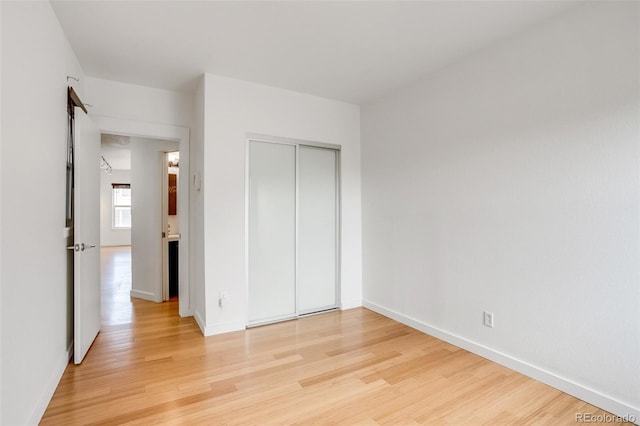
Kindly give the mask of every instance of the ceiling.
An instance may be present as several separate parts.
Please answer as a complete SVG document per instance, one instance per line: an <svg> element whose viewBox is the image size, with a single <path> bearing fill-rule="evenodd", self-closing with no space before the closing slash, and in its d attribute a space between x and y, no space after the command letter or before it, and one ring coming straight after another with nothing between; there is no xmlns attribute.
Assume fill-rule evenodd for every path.
<svg viewBox="0 0 640 426"><path fill-rule="evenodd" d="M130 137L103 133L101 136L101 154L106 160L112 168L114 170L131 170L131 142Z"/></svg>
<svg viewBox="0 0 640 426"><path fill-rule="evenodd" d="M359 104L378 98L483 47L534 25L575 5L575 2L549 1L224 1L65 1L52 0L53 8L87 76L173 90L194 91L200 74L207 72Z"/></svg>

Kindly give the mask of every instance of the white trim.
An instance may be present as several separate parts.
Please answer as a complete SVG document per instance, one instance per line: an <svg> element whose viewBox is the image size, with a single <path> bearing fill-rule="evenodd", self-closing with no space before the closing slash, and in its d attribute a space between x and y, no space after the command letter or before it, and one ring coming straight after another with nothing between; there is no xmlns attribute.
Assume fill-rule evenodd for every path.
<svg viewBox="0 0 640 426"><path fill-rule="evenodd" d="M95 115L93 119L100 132L131 136L178 141L181 159L180 164L180 173L186 177L190 176L190 137L189 129L185 127L155 123L114 118L105 116ZM193 299L195 291L189 275L191 269L190 240L190 196L191 192L190 178L179 179L178 200L178 209L182 212L179 217L179 226L181 234L180 243L179 270L179 313L180 317L192 316L195 304ZM156 295L152 298L141 297L158 302L162 301L162 282L158 282L157 285L158 301Z"/></svg>
<svg viewBox="0 0 640 426"><path fill-rule="evenodd" d="M242 331L246 329L245 321L233 321L229 322L226 322L208 325L204 327L203 333L205 337L215 335L227 333L231 332Z"/></svg>
<svg viewBox="0 0 640 426"><path fill-rule="evenodd" d="M295 313L297 318L301 315L300 306L300 293L299 288L300 282L299 275L299 261L300 257L299 253L300 247L300 231L299 233L300 225L300 144L296 142L295 147L294 181L294 202L295 206L294 217L294 293ZM275 317L272 322L276 322L278 321ZM286 321L286 319L282 319L282 321Z"/></svg>
<svg viewBox="0 0 640 426"><path fill-rule="evenodd" d="M168 255L169 251L168 244L169 241L168 236L168 151L162 153L161 157L160 166L162 172L161 187L162 185L161 196L161 212L162 234L163 236L161 240L162 262L161 280L162 280L161 290L162 300L165 301L169 300L169 260Z"/></svg>
<svg viewBox="0 0 640 426"><path fill-rule="evenodd" d="M359 299L354 299L350 300L342 300L341 302L340 309L342 310L346 310L361 307L363 306L363 301Z"/></svg>
<svg viewBox="0 0 640 426"><path fill-rule="evenodd" d="M129 214L131 219L131 197L128 205L120 204L116 204L116 198L115 194L116 189L127 189L125 188L114 188L112 183L111 194L111 230L114 231L118 230L131 231L131 225L127 227L121 226L116 226L115 220L116 214L116 208L118 207L122 208L127 206L129 209ZM129 192L132 189L129 187Z"/></svg>
<svg viewBox="0 0 640 426"><path fill-rule="evenodd" d="M48 406L73 355L73 341L72 341L65 353L57 363L51 376L37 401L33 410L26 423L29 425L35 425L39 424Z"/></svg>
<svg viewBox="0 0 640 426"><path fill-rule="evenodd" d="M203 320L199 311L195 311L193 315L194 318L197 324L200 329L201 333L205 336L206 336L205 332L206 326L205 321Z"/></svg>
<svg viewBox="0 0 640 426"><path fill-rule="evenodd" d="M94 121L101 132L117 132L117 134L139 137L154 138L179 141L183 139L188 139L189 133L189 129L184 127L148 122L122 119L97 115L91 115Z"/></svg>
<svg viewBox="0 0 640 426"><path fill-rule="evenodd" d="M336 159L336 178L336 231L335 240L336 248L336 262L335 266L336 280L336 305L341 311L343 308L342 293L342 257L343 253L342 246L343 246L342 239L343 235L342 228L342 210L343 206L342 197L342 150L335 150ZM363 303L360 299L358 307Z"/></svg>
<svg viewBox="0 0 640 426"><path fill-rule="evenodd" d="M155 294L148 292L137 290L130 290L130 296L136 298L142 299L155 302L162 302L162 298Z"/></svg>
<svg viewBox="0 0 640 426"><path fill-rule="evenodd" d="M71 359L73 355L74 341L75 340L72 340L67 349L67 357L66 355L67 363L71 360ZM57 384L56 387L57 389Z"/></svg>
<svg viewBox="0 0 640 426"><path fill-rule="evenodd" d="M629 418L635 417L636 423L640 418L640 408L635 407L580 384L539 367L513 357L449 332L430 325L422 321L415 319L372 302L365 300L363 306L373 311L427 334L497 363L557 389L618 416Z"/></svg>
<svg viewBox="0 0 640 426"><path fill-rule="evenodd" d="M200 330L205 337L209 336L238 331L245 330L246 326L244 321L236 321L221 323L210 325L206 325L206 321L202 317L201 313L199 311L195 311L193 316Z"/></svg>
<svg viewBox="0 0 640 426"><path fill-rule="evenodd" d="M253 141L286 144L299 146L298 145L330 149L340 151L341 149L341 145L327 143L307 140L283 137L252 133L247 133L245 138L249 141Z"/></svg>
<svg viewBox="0 0 640 426"><path fill-rule="evenodd" d="M250 207L250 141L247 137L244 144L245 150L244 191L244 268L245 278L244 282L245 292L246 320L246 324L249 324L250 320L250 295L249 272L249 258L250 252L249 245L250 239L249 235Z"/></svg>

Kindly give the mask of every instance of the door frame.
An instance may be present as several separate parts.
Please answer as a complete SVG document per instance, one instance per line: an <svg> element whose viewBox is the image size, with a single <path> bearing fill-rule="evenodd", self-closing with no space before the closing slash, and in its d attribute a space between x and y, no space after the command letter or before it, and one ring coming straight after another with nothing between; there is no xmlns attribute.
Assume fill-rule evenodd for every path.
<svg viewBox="0 0 640 426"><path fill-rule="evenodd" d="M169 154L177 151L174 150L170 151L164 151L162 157L162 167L163 174L162 179L161 202L163 238L162 239L162 300L166 301L170 299L169 268L169 243L177 240L168 232L169 216L168 208L169 206L169 183L168 179L170 174L168 165L169 161ZM178 176L178 186L180 186L180 179ZM181 241L181 234L179 233L180 236L177 241Z"/></svg>
<svg viewBox="0 0 640 426"><path fill-rule="evenodd" d="M341 203L342 198L341 185L341 145L298 139L282 137L253 133L246 133L245 138L245 267L246 303L247 309L246 328L303 317L341 308L341 236L342 232ZM250 145L251 141L295 146L296 169L295 174L295 247L295 315L256 322L250 321L249 304L250 291L249 274L249 259L250 249L249 244L250 238L249 231L250 173ZM299 244L298 233L299 172L298 167L300 145L301 146L334 150L336 154L336 261L336 305L317 312L300 312L298 306L298 255L297 248Z"/></svg>
<svg viewBox="0 0 640 426"><path fill-rule="evenodd" d="M190 147L189 134L189 129L184 127L156 123L144 122L94 115L94 122L99 132L127 136L178 141L179 145L181 174L186 177L190 176L189 151ZM178 209L182 212L179 217L180 238L179 275L179 315L183 317L193 315L194 309L194 291L190 276L191 267L190 256L190 191L190 179L184 178L179 181L178 198ZM163 289L163 284L161 280L156 284L156 295L162 299Z"/></svg>

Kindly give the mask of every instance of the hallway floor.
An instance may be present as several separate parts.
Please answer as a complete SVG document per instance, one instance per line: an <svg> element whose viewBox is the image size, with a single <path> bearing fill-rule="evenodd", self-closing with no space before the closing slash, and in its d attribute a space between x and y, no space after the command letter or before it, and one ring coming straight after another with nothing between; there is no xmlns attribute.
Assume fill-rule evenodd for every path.
<svg viewBox="0 0 640 426"><path fill-rule="evenodd" d="M131 246L117 246L115 247L101 247L101 287L102 321L102 325L111 325L131 323L134 319L133 314L133 304L130 297L131 283Z"/></svg>

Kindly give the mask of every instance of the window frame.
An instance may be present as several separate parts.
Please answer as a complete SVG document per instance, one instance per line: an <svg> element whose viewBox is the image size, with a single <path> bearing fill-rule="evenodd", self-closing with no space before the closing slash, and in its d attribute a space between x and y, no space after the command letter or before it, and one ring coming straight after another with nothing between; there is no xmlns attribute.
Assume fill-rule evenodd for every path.
<svg viewBox="0 0 640 426"><path fill-rule="evenodd" d="M127 204L117 203L116 198L118 198L116 195L116 190L125 189L131 190L131 185L128 183L112 183L111 211L112 215L112 230L131 230L131 223L127 226L117 226L116 221L116 210L118 209L129 208L129 215L131 215L131 194L129 191L129 203Z"/></svg>

